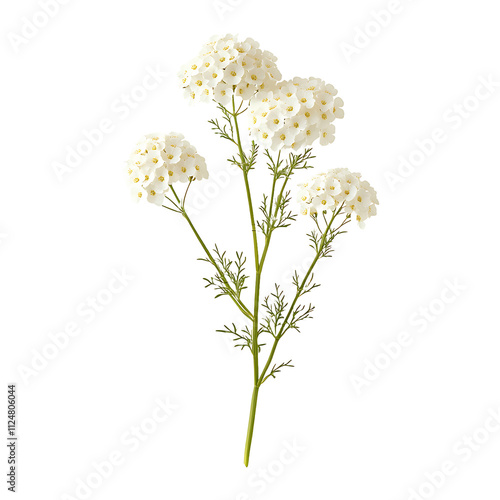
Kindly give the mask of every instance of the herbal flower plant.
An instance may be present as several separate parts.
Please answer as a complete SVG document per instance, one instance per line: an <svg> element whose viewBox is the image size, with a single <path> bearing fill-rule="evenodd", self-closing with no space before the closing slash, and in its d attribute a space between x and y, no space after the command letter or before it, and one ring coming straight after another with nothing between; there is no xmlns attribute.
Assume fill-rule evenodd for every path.
<svg viewBox="0 0 500 500"><path fill-rule="evenodd" d="M314 280L313 270L320 259L332 256L334 238L346 232L347 224L355 222L362 228L367 219L376 214L377 197L374 189L360 175L345 168L334 168L312 176L309 180L298 185L296 200L300 214L311 217L313 228L307 236L314 253L311 265L303 275L295 272L293 278L294 294L288 298L279 283L267 296L261 296L261 278L274 231L287 227L296 220L288 187L292 177L297 171L312 168L312 145L317 142L325 146L335 140L335 122L344 117L343 102L334 86L316 78L294 78L283 82L274 55L259 48L259 44L250 38L239 42L236 36L228 35L221 38L214 38L202 47L201 51L179 74L181 86L190 101L215 102L222 118L210 120L213 131L235 147L236 153L229 161L241 170L245 187L253 247L255 274L253 304L247 307L243 297L249 278L245 271L246 259L241 252L232 260L217 246L211 251L200 236L189 215L185 204L192 182L209 178L205 160L181 134L150 134L140 140L130 157L127 169L135 200L146 200L179 214L186 220L205 253L203 260L212 265L213 277L205 278L206 286L214 289L217 297L228 296L248 323L241 330L233 324L218 331L233 335L235 346L248 350L253 358L253 389L243 462L248 466L259 391L262 385L286 367L292 367L291 361L274 363L278 344L288 332L299 331L302 321L311 317L314 307L302 299L319 285ZM258 218L252 195L250 175L256 167L261 149L271 176L270 192L263 195ZM241 122L247 116L248 134L252 140L250 151L243 151ZM271 340L269 352L264 355L265 336ZM183 192L178 192L180 182L186 186Z"/></svg>

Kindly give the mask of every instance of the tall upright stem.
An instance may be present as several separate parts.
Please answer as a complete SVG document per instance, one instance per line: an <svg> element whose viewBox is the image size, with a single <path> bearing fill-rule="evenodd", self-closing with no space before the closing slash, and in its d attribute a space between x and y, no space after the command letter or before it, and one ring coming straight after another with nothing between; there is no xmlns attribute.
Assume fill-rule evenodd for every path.
<svg viewBox="0 0 500 500"><path fill-rule="evenodd" d="M244 460L245 466L248 466L251 445L252 441L259 387L259 347L258 343L259 323L260 290L262 266L259 254L256 225L248 176L250 165L248 165L247 160L242 147L238 121L238 116L233 95L232 101L233 113L237 143L240 157L240 163L243 174L248 203L252 234L254 251L255 269L256 274L255 279L254 302L253 320L251 342L253 359L254 385L245 447Z"/></svg>
<svg viewBox="0 0 500 500"><path fill-rule="evenodd" d="M256 386L259 376L258 347L258 328L259 322L258 317L258 313L260 297L260 286L261 274L257 235L256 226L248 174L250 166L247 164L247 160L242 147L238 121L238 114L236 110L234 95L232 101L233 113L237 142L240 158L240 162L243 173L248 204L252 232L256 275L255 281L254 302L253 322L252 333L252 349L254 369L254 383Z"/></svg>
<svg viewBox="0 0 500 500"><path fill-rule="evenodd" d="M253 240L256 276L255 283L253 321L251 340L251 346L253 358L254 378L254 386L252 396L243 463L248 466L253 435L259 389L265 379L265 375L273 358L279 336L275 340L270 357L261 375L259 371L259 347L258 343L259 329L259 314L260 296L261 276L274 228L274 220L277 216L284 190L293 169L291 165L277 198L273 213L273 204L277 179L276 174L273 180L272 190L269 208L269 214L271 218L268 224L264 246L261 257L259 252L255 219L248 175L251 165L244 152L242 147L238 121L239 110L236 110L234 95L232 101L232 116L234 121L236 137L236 144L239 150L240 164L243 174L248 203ZM319 253L301 285L302 290L312 269L319 258ZM287 321L296 302L300 296L300 292L296 297L285 321Z"/></svg>

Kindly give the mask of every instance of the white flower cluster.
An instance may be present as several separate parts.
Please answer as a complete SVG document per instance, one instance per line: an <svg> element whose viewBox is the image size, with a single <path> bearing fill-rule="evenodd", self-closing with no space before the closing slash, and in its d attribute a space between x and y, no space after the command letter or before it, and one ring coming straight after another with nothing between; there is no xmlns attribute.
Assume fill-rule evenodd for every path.
<svg viewBox="0 0 500 500"><path fill-rule="evenodd" d="M258 90L265 90L274 86L281 78L281 74L275 64L277 59L271 52L259 50L259 43L249 38L240 43L235 36L229 34L224 37L213 37L201 50L198 56L180 70L179 77L187 97L191 99L207 102L213 99L225 106L231 101L233 95L239 96L244 100L249 100Z"/></svg>
<svg viewBox="0 0 500 500"><path fill-rule="evenodd" d="M315 140L319 138L321 145L331 144L335 138L335 128L333 121L344 117L343 101L340 97L336 97L337 91L334 86L316 78L305 79L297 77L292 80L280 82L275 89L268 91L260 91L250 103L250 134L262 146L275 150L285 148L292 148L296 150L303 146L311 146Z"/></svg>
<svg viewBox="0 0 500 500"><path fill-rule="evenodd" d="M351 172L345 168L337 168L315 176L308 182L299 185L300 189L297 195L297 200L300 205L300 210L303 215L322 213L328 210L334 211L344 204L343 212L357 221L360 227L364 227L364 221L377 213L376 207L379 203L376 192L367 181L361 179L361 174Z"/></svg>
<svg viewBox="0 0 500 500"><path fill-rule="evenodd" d="M128 178L131 184L133 196L136 200L144 199L161 206L164 201L164 194L169 190L169 186L175 182L187 182L191 180L199 180L208 178L208 174L205 159L196 152L196 148L186 141L182 134L172 133L168 134L149 134L142 138L129 158L127 166Z"/></svg>

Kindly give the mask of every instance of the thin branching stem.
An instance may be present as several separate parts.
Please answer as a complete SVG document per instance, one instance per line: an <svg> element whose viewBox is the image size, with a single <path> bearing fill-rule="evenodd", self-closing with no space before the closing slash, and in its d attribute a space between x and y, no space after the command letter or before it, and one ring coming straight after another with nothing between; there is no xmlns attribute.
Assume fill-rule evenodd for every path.
<svg viewBox="0 0 500 500"><path fill-rule="evenodd" d="M185 191L185 193L183 198L182 205L180 205L184 208L188 192L191 185L193 181L193 178L190 178L189 181L189 183Z"/></svg>
<svg viewBox="0 0 500 500"><path fill-rule="evenodd" d="M279 341L285 332L289 321L296 304L306 286L309 282L309 278L316 264L320 258L328 237L329 231L338 212L334 212L330 221L322 237L320 247L317 251L315 257L312 262L297 290L293 301L290 306L287 314L278 333L275 338L274 342L267 361L259 378L259 385L261 385L267 377L266 376L267 371L269 368L273 359Z"/></svg>
<svg viewBox="0 0 500 500"><path fill-rule="evenodd" d="M256 225L250 187L248 177L248 173L251 167L248 163L242 147L237 116L240 108L236 110L234 95L233 94L232 101L233 114L236 136L239 152L241 164L240 165L243 172L251 225L254 249L255 267L256 272L254 298L253 326L252 333L252 349L254 369L254 383L257 384L259 373L258 346L258 325L259 327L258 317L260 298L260 285L261 275L259 254Z"/></svg>
<svg viewBox="0 0 500 500"><path fill-rule="evenodd" d="M178 206L180 212L188 223L193 232L206 254L209 262L214 266L223 281L225 286L229 291L229 295L240 311L249 319L253 321L253 315L237 295L225 277L225 275L219 266L201 237L187 213L184 207L184 203ZM180 199L172 185L171 189L178 203L181 204Z"/></svg>
<svg viewBox="0 0 500 500"><path fill-rule="evenodd" d="M294 170L310 168L307 161L312 158L310 147L300 154L290 154L287 160L281 158L281 151L275 162L267 149L265 153L269 161L268 166L273 176L270 199L265 194L260 209L264 216L264 220L256 222L249 180L249 174L257 159L257 146L253 142L250 154L244 154L238 121L239 115L245 112L247 108L242 110L243 102L237 109L233 95L231 111L219 104L224 119L221 123L216 119L210 122L215 133L235 144L239 154L228 160L242 170L249 211L254 252L255 268L254 306L251 331L247 326L239 330L234 324L219 331L233 335L237 347L251 349L253 359L254 383L245 449L244 464L248 466L254 426L259 389L264 381L280 372L284 367L292 367L291 360L272 367L268 373L278 341L289 328L299 330L297 323L311 316L314 306L296 306L299 297L320 285L312 284L312 270L318 259L327 254L331 240L327 238L334 216L327 228L320 243L319 236L310 235L315 245L316 257L300 286L297 279L297 294L285 316L288 305L282 290L277 285L275 292L264 299L263 306L268 313L259 324L261 277L274 229L288 226L297 217L287 208L290 201L290 192L285 190ZM264 332L271 333L276 339L264 370L260 374L259 367L259 354L260 350L259 335ZM224 253L220 254L216 247L216 255L224 270L228 271L231 262L225 260ZM261 230L265 238L261 255L257 235L257 227Z"/></svg>

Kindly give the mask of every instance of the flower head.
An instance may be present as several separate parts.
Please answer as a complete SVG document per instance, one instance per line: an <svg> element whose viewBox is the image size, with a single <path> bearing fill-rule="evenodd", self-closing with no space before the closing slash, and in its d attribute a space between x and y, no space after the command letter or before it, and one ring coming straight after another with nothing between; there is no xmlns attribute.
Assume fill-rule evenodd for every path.
<svg viewBox="0 0 500 500"><path fill-rule="evenodd" d="M264 147L276 150L284 148L292 148L296 150L304 146L311 146L315 140L319 139L321 145L331 144L335 138L335 127L332 122L336 119L344 118L343 100L337 96L337 90L331 85L320 79L314 78L305 79L296 77L292 80L279 82L275 88L268 91L259 91L250 104L250 132L252 137Z"/></svg>
<svg viewBox="0 0 500 500"><path fill-rule="evenodd" d="M379 204L376 192L367 181L361 179L361 174L351 172L345 168L337 168L314 176L307 182L299 185L299 191L297 195L297 200L300 206L300 212L305 215L311 215L337 210L342 206L345 214L359 223L360 227L364 227L364 221L377 213L375 206Z"/></svg>
<svg viewBox="0 0 500 500"><path fill-rule="evenodd" d="M183 67L179 73L181 85L185 90L186 96L193 100L197 100L207 102L213 99L225 106L230 102L233 96L238 96L247 101L259 90L265 90L274 86L281 78L281 74L275 64L277 59L272 53L259 49L259 43L250 38L239 42L236 36L229 34L223 37L215 37L203 46L199 54L188 64Z"/></svg>
<svg viewBox="0 0 500 500"><path fill-rule="evenodd" d="M196 152L196 148L186 141L182 134L172 133L168 134L150 134L143 137L137 144L128 161L127 166L128 179L132 187L132 195L137 200L144 199L161 206L164 200L164 194L169 190L169 186L175 182L185 182L208 178L208 174L205 159Z"/></svg>

